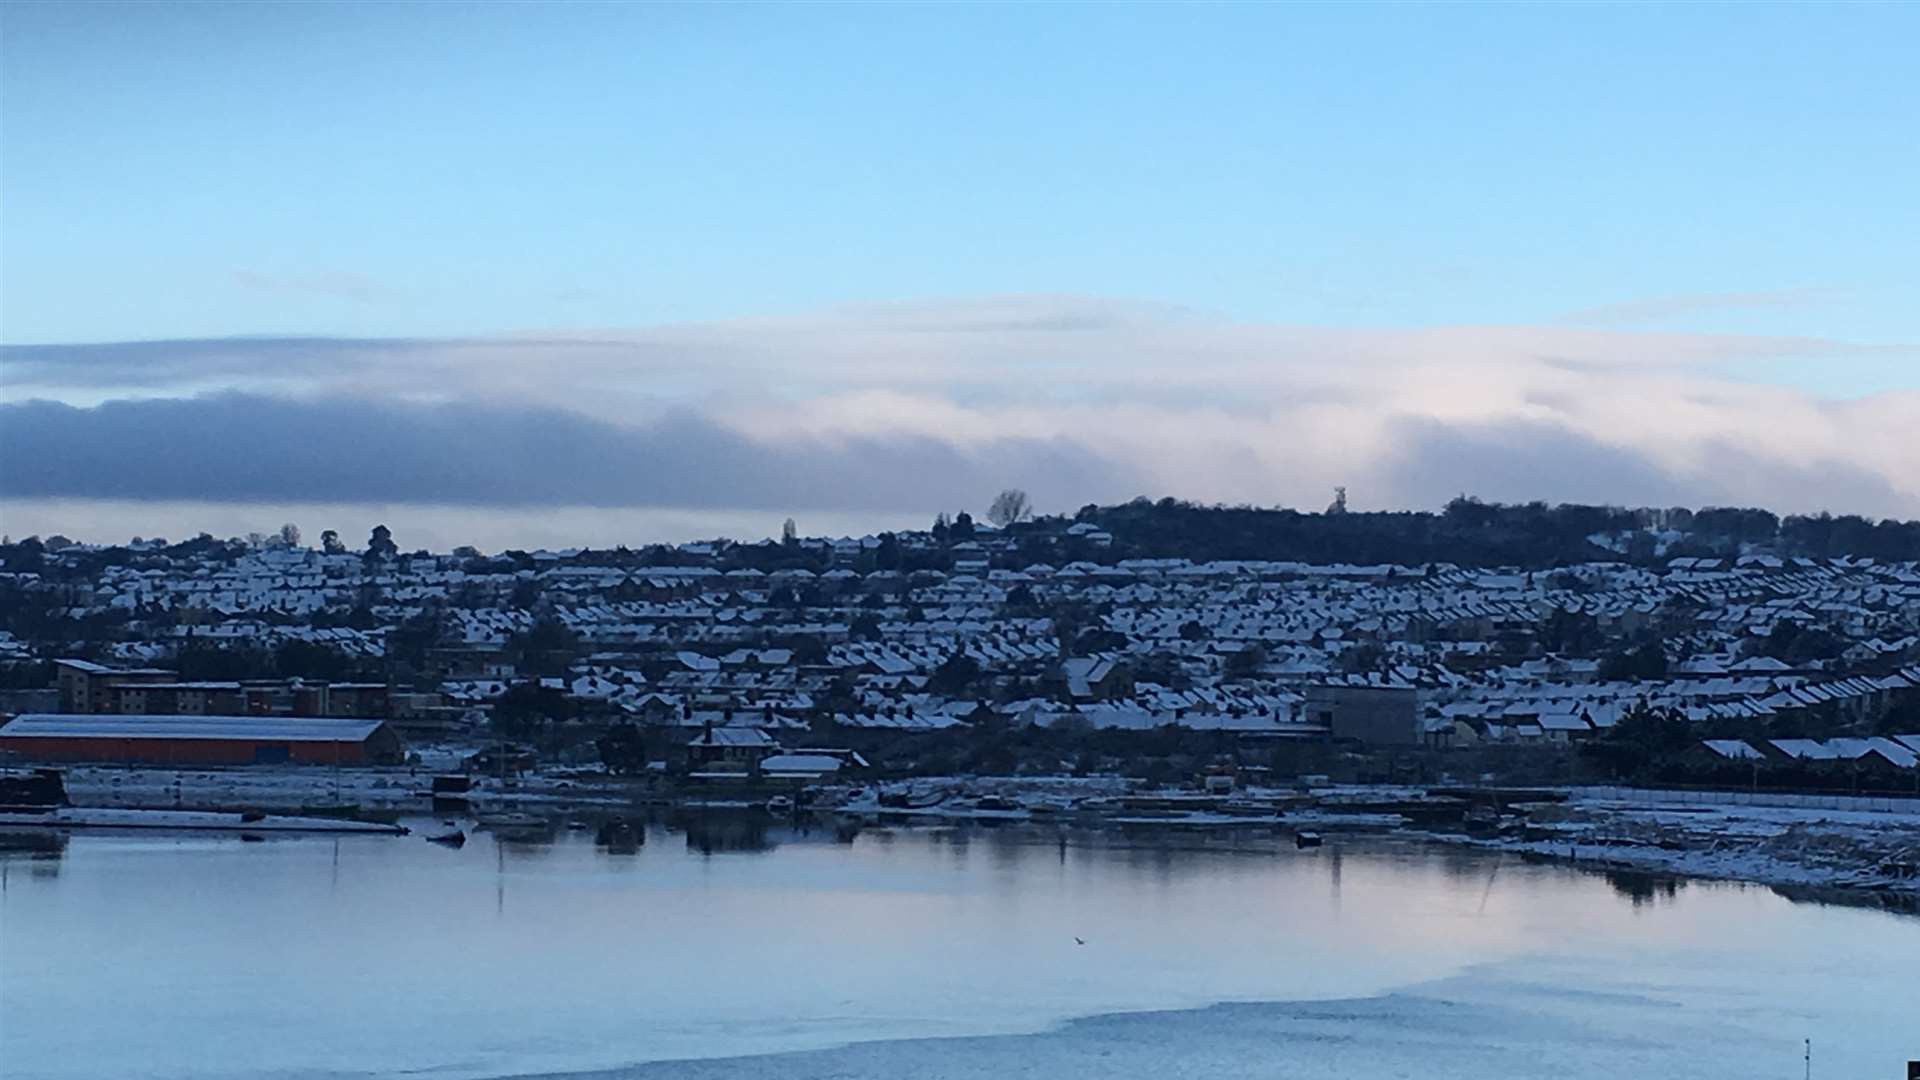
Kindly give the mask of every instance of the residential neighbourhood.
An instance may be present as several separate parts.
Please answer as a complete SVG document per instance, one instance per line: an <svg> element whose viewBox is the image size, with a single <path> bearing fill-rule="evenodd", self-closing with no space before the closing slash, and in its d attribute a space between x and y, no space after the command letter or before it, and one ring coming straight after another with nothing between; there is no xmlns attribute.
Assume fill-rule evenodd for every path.
<svg viewBox="0 0 1920 1080"><path fill-rule="evenodd" d="M352 551L330 532L316 548L298 543L298 529L225 541L138 540L114 547L34 539L5 546L2 711L38 725L47 714L113 714L121 717L361 717L385 722L409 746L508 742L562 764L611 764L611 737L662 775L708 776L716 759L743 763L750 772L774 757L859 762L888 774L1128 772L1174 781L1211 765L1426 781L1477 776L1537 781L1628 779L1607 772L1620 757L1573 752L1614 735L1625 717L1683 719L1691 729L1657 761L1627 760L1616 774L1653 767L1709 783L1867 789L1911 787L1920 750L1920 562L1866 556L1793 554L1795 518L1779 525L1770 541L1676 530L1665 512L1642 525L1586 537L1584 560L1557 552L1533 566L1140 555L1140 506L1007 523L1006 529L944 515L926 532L613 549L403 554L390 531ZM1351 529L1360 517L1335 507L1307 523ZM0 729L0 748L31 757L34 744Z"/></svg>

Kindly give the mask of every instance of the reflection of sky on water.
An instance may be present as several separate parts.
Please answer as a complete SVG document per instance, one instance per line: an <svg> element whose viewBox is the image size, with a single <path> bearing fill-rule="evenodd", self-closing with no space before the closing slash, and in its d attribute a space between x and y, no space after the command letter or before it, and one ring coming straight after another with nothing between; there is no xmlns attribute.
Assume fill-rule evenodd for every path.
<svg viewBox="0 0 1920 1080"><path fill-rule="evenodd" d="M559 829L501 840L481 830L459 851L407 837L274 838L262 844L215 836L75 835L61 855L6 850L0 908L0 1048L11 1076L259 1076L297 1068L374 1072L437 1068L454 1077L615 1066L644 1060L765 1052L871 1039L1034 1031L1075 1016L1243 1001L1359 998L1512 963L1550 971L1557 984L1638 980L1683 1006L1743 984L1758 998L1787 985L1809 1021L1856 1026L1903 1002L1920 1016L1920 989L1897 982L1920 958L1920 920L1786 902L1766 889L1625 879L1447 849L1343 846L1258 853L1188 850L1112 835L1072 842L1038 831L798 828L756 817L709 817L651 826L643 844L617 855L595 844L595 831Z"/></svg>

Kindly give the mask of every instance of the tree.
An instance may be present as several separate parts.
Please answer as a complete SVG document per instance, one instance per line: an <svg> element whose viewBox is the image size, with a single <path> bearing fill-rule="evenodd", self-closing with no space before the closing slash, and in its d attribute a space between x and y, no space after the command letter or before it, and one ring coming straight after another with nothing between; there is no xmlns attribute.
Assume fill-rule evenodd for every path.
<svg viewBox="0 0 1920 1080"><path fill-rule="evenodd" d="M988 511L988 520L998 527L1004 528L1025 520L1030 516L1031 510L1029 498L1024 491L1010 488L1002 491L993 501Z"/></svg>
<svg viewBox="0 0 1920 1080"><path fill-rule="evenodd" d="M282 546L296 548L300 546L302 537L301 532L297 525L293 523L286 523L279 529L278 538Z"/></svg>
<svg viewBox="0 0 1920 1080"><path fill-rule="evenodd" d="M1605 735L1582 746L1583 755L1599 763L1615 777L1631 777L1663 759L1678 755L1693 746L1697 737L1685 715L1677 710L1651 707L1641 703L1629 709Z"/></svg>
<svg viewBox="0 0 1920 1080"><path fill-rule="evenodd" d="M575 707L560 690L543 687L536 682L514 684L494 702L491 720L495 733L501 737L516 740L527 740L538 734L544 725L568 720L574 713Z"/></svg>
<svg viewBox="0 0 1920 1080"><path fill-rule="evenodd" d="M323 553L330 555L337 555L346 553L346 549L337 532L331 529L326 529L321 535L321 542Z"/></svg>
<svg viewBox="0 0 1920 1080"><path fill-rule="evenodd" d="M951 532L951 525L947 514L942 511L937 514L930 531L933 538L937 543L944 544L949 540Z"/></svg>
<svg viewBox="0 0 1920 1080"><path fill-rule="evenodd" d="M1585 654L1603 639L1597 620L1587 613L1554 608L1540 624L1539 635L1542 644L1547 650L1558 653Z"/></svg>
<svg viewBox="0 0 1920 1080"><path fill-rule="evenodd" d="M1668 661L1661 643L1657 639L1644 642L1633 648L1608 654L1601 659L1597 674L1602 681L1662 681L1668 676Z"/></svg>
<svg viewBox="0 0 1920 1080"><path fill-rule="evenodd" d="M508 636L508 647L518 653L521 666L534 674L557 676L565 673L581 643L578 634L557 619L544 617L537 620L528 631Z"/></svg>
<svg viewBox="0 0 1920 1080"><path fill-rule="evenodd" d="M370 536L367 555L373 558L394 558L398 553L397 544L393 541L391 531L383 523L373 527Z"/></svg>
<svg viewBox="0 0 1920 1080"><path fill-rule="evenodd" d="M609 772L620 774L644 773L648 765L647 745L644 734L638 726L629 722L612 726L596 743L603 763Z"/></svg>
<svg viewBox="0 0 1920 1080"><path fill-rule="evenodd" d="M981 674L980 664L964 651L952 655L931 674L928 685L934 692L950 697L958 696L964 693Z"/></svg>
<svg viewBox="0 0 1920 1080"><path fill-rule="evenodd" d="M967 541L972 539L974 535L974 522L969 513L963 510L958 513L952 523L950 531L951 538L956 541Z"/></svg>
<svg viewBox="0 0 1920 1080"><path fill-rule="evenodd" d="M782 545L788 548L797 547L799 540L797 525L793 518L789 517L784 520L782 527L781 540Z"/></svg>
<svg viewBox="0 0 1920 1080"><path fill-rule="evenodd" d="M1223 675L1230 679L1248 679L1257 676L1267 659L1265 648L1256 643L1227 656L1223 664Z"/></svg>

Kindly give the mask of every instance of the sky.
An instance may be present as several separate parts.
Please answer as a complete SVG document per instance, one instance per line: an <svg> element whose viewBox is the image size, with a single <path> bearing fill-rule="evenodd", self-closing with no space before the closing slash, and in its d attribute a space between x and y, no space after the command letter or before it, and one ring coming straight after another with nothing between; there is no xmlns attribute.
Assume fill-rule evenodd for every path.
<svg viewBox="0 0 1920 1080"><path fill-rule="evenodd" d="M1920 192L1920 5L1102 5L10 4L0 7L0 529L84 534L153 518L149 532L320 507L434 508L435 538L517 535L513 519L565 508L590 543L655 514L685 532L806 514L852 528L983 506L1000 487L1025 487L1044 511L1147 494L1318 509L1342 483L1358 508L1435 508L1453 496L1642 504L1727 504L1919 517Z"/></svg>

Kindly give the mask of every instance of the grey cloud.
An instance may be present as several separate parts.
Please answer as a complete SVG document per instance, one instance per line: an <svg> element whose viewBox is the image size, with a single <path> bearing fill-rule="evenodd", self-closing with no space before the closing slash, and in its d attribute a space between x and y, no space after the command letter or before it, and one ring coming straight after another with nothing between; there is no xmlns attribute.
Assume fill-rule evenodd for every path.
<svg viewBox="0 0 1920 1080"><path fill-rule="evenodd" d="M1426 418L1406 417L1390 426L1390 450L1372 476L1385 498L1372 501L1392 506L1437 507L1462 492L1491 501L1520 502L1542 499L1553 502L1624 505L1756 505L1787 512L1875 513L1914 505L1879 474L1830 460L1800 464L1764 457L1724 440L1706 445L1699 464L1684 471L1670 470L1630 447L1605 443L1555 423L1516 420L1477 424L1448 424Z"/></svg>
<svg viewBox="0 0 1920 1080"><path fill-rule="evenodd" d="M1754 505L1788 509L1825 510L1833 513L1892 514L1907 518L1920 511L1920 501L1903 494L1882 475L1841 462L1817 460L1805 464L1759 458L1740 446L1723 441L1712 441L1703 446L1701 475L1712 478L1710 488L1717 502L1730 505Z"/></svg>
<svg viewBox="0 0 1920 1080"><path fill-rule="evenodd" d="M1551 501L1596 504L1667 505L1688 503L1691 492L1652 462L1630 450L1593 440L1557 424L1527 421L1450 425L1432 419L1407 417L1395 423L1390 432L1391 453L1382 461L1378 480L1396 505L1434 508L1463 492L1491 501L1522 502L1544 498Z"/></svg>
<svg viewBox="0 0 1920 1080"><path fill-rule="evenodd" d="M932 437L908 436L757 442L690 412L676 412L646 426L621 426L553 409L471 404L413 405L338 399L304 401L235 394L114 402L89 409L38 400L0 406L0 495L23 498L187 499L217 502L337 501L430 503L503 507L576 506L884 510L982 504L998 488L1016 485L1058 502L1133 493L1140 485L1133 471L1068 441L1006 438L964 450Z"/></svg>
<svg viewBox="0 0 1920 1080"><path fill-rule="evenodd" d="M375 362L397 360L439 345L425 339L349 339L326 337L235 337L226 338L0 346L0 360L11 383L26 385L52 384L68 387L164 387L197 380L260 375L264 365L310 374L335 374Z"/></svg>
<svg viewBox="0 0 1920 1080"><path fill-rule="evenodd" d="M176 390L198 386L273 381L321 390L377 376L442 389L468 389L487 378L486 361L503 359L516 366L614 356L658 367L664 360L698 361L700 348L597 336L525 335L476 338L352 338L317 336L250 336L95 343L0 345L0 366L9 385L104 391ZM462 378L462 367L473 369Z"/></svg>

